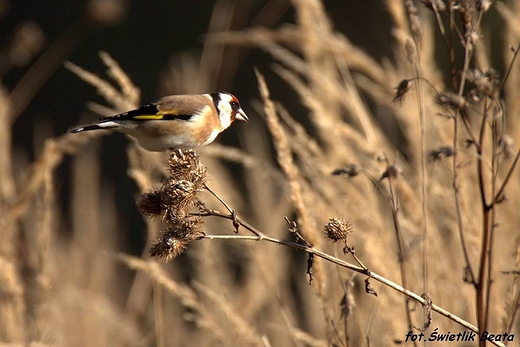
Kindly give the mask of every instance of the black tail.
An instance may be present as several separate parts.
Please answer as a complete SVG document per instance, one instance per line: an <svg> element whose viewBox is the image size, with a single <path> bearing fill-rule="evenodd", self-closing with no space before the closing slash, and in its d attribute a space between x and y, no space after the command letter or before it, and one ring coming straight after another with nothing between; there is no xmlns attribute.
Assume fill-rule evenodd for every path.
<svg viewBox="0 0 520 347"><path fill-rule="evenodd" d="M89 125L71 130L70 133L78 133L86 131L96 130L105 129L110 129L116 127L114 123L110 122L99 122L101 123Z"/></svg>
<svg viewBox="0 0 520 347"><path fill-rule="evenodd" d="M96 124L95 125L91 125L78 128L74 129L69 132L73 133L76 133L93 130L104 129Z"/></svg>

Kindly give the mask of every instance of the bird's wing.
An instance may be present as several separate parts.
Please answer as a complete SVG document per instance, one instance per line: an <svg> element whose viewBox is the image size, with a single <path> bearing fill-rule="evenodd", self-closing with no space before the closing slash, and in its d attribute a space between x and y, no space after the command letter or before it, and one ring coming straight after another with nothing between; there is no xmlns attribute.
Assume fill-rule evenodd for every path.
<svg viewBox="0 0 520 347"><path fill-rule="evenodd" d="M155 104L149 104L140 107L137 109L126 112L109 117L100 118L99 121L129 120L133 120L137 121L142 120L170 120L174 119L185 120L189 120L193 115L192 113L186 112L186 110L171 108L165 109Z"/></svg>

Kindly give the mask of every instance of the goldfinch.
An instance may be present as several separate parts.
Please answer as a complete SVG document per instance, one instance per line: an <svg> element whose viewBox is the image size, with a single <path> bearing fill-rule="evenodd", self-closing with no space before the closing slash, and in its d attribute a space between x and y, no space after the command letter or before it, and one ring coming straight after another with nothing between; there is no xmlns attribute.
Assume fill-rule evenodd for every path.
<svg viewBox="0 0 520 347"><path fill-rule="evenodd" d="M140 146L150 151L161 151L179 149L189 149L209 144L215 139L217 135L230 126L235 119L245 121L249 119L242 109L239 100L232 94L225 92L217 92L209 94L191 95L187 94L166 96L152 103L127 112L99 119L97 123L71 130L72 134L87 131L105 129L128 134L136 138Z"/></svg>

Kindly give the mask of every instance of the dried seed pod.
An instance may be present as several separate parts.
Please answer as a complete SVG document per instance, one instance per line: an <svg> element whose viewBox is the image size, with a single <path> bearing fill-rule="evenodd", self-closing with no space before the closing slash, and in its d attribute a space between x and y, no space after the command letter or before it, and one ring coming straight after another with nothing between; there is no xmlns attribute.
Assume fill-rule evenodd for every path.
<svg viewBox="0 0 520 347"><path fill-rule="evenodd" d="M432 162L435 161L441 160L452 156L456 153L455 149L451 146L444 146L437 149L434 149L427 152L426 156L428 160Z"/></svg>
<svg viewBox="0 0 520 347"><path fill-rule="evenodd" d="M345 175L349 177L353 177L358 175L360 172L360 168L355 164L350 164L342 168L335 169L331 174L334 175Z"/></svg>
<svg viewBox="0 0 520 347"><path fill-rule="evenodd" d="M327 238L334 242L342 242L346 244L349 236L352 232L352 225L350 222L346 221L336 218L330 218L325 227L325 233Z"/></svg>

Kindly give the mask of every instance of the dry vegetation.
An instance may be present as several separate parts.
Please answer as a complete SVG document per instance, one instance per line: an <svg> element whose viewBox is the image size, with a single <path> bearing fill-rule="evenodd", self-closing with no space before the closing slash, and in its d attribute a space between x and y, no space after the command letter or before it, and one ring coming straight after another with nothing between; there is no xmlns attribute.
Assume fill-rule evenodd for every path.
<svg viewBox="0 0 520 347"><path fill-rule="evenodd" d="M260 26L237 32L226 31L232 15L223 2L217 4L201 60L188 55L174 64L164 83L171 92L211 90L215 71L229 69L223 57L224 47L245 47L265 51L273 57L272 69L297 93L306 113L292 114L284 108L284 101L269 93L269 83L258 70L258 102L244 106L258 110L269 133L261 133L260 118L241 128L241 149L214 144L195 152L176 152L171 156L148 153L130 144L128 172L142 192L138 204L145 217L151 253L168 265L150 258L147 246L141 257L119 253L120 227L116 205L100 177L98 149L87 145L96 134L80 135L67 134L47 140L37 160L25 166L14 156L9 132L19 112L11 105L16 99L4 88L0 95L0 198L2 241L0 248L0 346L213 346L386 346L402 342L408 332L485 331L516 334L514 345L519 345L520 256L520 175L516 166L519 157L520 127L514 119L520 110L520 62L516 61L520 36L520 3L513 1L491 5L489 1L384 1L393 21L395 60L376 61L334 29L319 0L292 0L297 22L271 31ZM111 81L104 80L69 62L66 67L99 90L110 106L91 105L100 114L124 110L139 103L139 91L109 54L101 53ZM66 154L73 157L70 217L59 210L54 171ZM490 12L497 13L503 38L501 70L491 67L490 38L482 25ZM400 142L373 117L376 110L395 123L403 136ZM68 225L61 220L70 220L70 237L59 231ZM230 169L230 162L241 165L240 175ZM128 268L136 275L127 287Z"/></svg>

